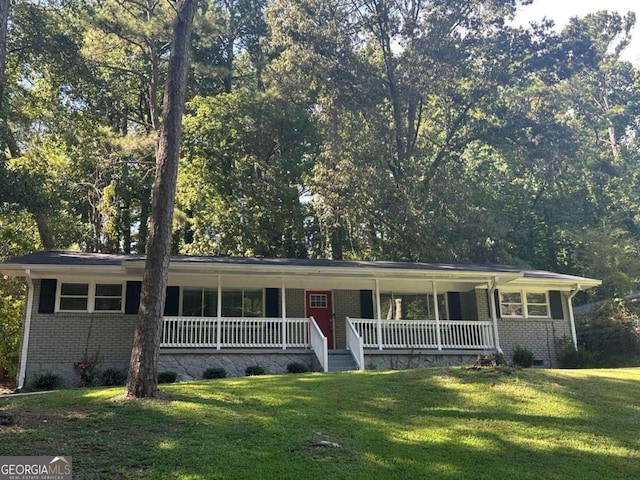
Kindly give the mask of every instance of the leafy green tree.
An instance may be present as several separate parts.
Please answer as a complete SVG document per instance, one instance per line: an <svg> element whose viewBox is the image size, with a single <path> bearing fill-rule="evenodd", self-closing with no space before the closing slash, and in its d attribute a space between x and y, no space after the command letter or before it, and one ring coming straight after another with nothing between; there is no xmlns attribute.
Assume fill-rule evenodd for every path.
<svg viewBox="0 0 640 480"><path fill-rule="evenodd" d="M578 343L588 351L596 355L601 363L610 364L617 357L640 355L640 337L636 330L638 317L627 308L622 301L618 300L609 300L597 308L594 312L578 318L576 327L578 338Z"/></svg>
<svg viewBox="0 0 640 480"><path fill-rule="evenodd" d="M314 158L314 129L305 110L259 93L246 94L238 93L205 98L198 97L191 101L185 123L185 147L178 188L178 207L181 212L180 221L184 235L179 247L182 253L206 254L305 257L307 252L304 224L305 208L301 200L306 179Z"/></svg>
<svg viewBox="0 0 640 480"><path fill-rule="evenodd" d="M25 282L15 278L0 277L0 371L5 370L10 378L15 378L18 370L20 349L20 338L26 293ZM6 205L0 207L0 261L4 261L12 257L27 253L40 247L38 231L31 217L27 212Z"/></svg>

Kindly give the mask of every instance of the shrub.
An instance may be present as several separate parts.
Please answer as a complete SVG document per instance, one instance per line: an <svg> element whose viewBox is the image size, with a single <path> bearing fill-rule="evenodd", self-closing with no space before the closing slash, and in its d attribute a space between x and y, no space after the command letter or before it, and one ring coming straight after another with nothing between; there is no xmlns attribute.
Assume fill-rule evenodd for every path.
<svg viewBox="0 0 640 480"><path fill-rule="evenodd" d="M127 377L127 372L122 370L118 370L113 368L110 368L103 371L100 376L100 385L105 386L118 386L125 385Z"/></svg>
<svg viewBox="0 0 640 480"><path fill-rule="evenodd" d="M79 378L77 385L81 387L95 386L99 384L100 376L100 372L99 368L100 360L97 353L93 356L89 356L85 350L82 360L73 364L74 371Z"/></svg>
<svg viewBox="0 0 640 480"><path fill-rule="evenodd" d="M254 365L252 366L248 366L245 370L245 375L248 376L254 376L265 375L266 373L265 368L259 365Z"/></svg>
<svg viewBox="0 0 640 480"><path fill-rule="evenodd" d="M512 360L514 365L524 368L529 368L533 365L534 361L534 355L532 351L526 348L521 347L517 344L513 351Z"/></svg>
<svg viewBox="0 0 640 480"><path fill-rule="evenodd" d="M635 355L640 354L640 337L637 333L636 328L637 317L629 310L621 300L613 300L605 303L592 313L577 319L576 327L579 345L583 345L585 350L596 354L603 363L608 363L613 357L621 355Z"/></svg>
<svg viewBox="0 0 640 480"><path fill-rule="evenodd" d="M206 379L211 379L226 378L227 374L226 370L224 368L218 367L220 368L212 368L206 369L203 373L203 378Z"/></svg>
<svg viewBox="0 0 640 480"><path fill-rule="evenodd" d="M564 340L560 347L561 349L558 355L558 361L561 368L577 369L580 368L593 368L598 363L596 355L592 352L587 351L584 347L578 346L577 351L574 347L572 342Z"/></svg>
<svg viewBox="0 0 640 480"><path fill-rule="evenodd" d="M297 362L292 362L287 365L287 372L290 373L306 373L308 370L307 366L301 363Z"/></svg>
<svg viewBox="0 0 640 480"><path fill-rule="evenodd" d="M177 377L177 373L175 372L170 371L166 371L164 372L160 372L158 375L158 383L160 384L164 384L173 383L176 381Z"/></svg>
<svg viewBox="0 0 640 480"><path fill-rule="evenodd" d="M33 388L39 390L54 390L59 388L63 386L62 378L58 374L54 374L50 372L39 374L35 377L33 384Z"/></svg>

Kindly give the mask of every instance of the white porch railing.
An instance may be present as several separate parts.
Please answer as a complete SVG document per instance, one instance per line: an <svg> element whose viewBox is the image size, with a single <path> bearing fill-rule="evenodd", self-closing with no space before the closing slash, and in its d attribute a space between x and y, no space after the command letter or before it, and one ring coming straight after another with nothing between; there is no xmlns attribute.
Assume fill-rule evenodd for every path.
<svg viewBox="0 0 640 480"><path fill-rule="evenodd" d="M219 319L215 317L164 317L161 343L160 347L211 348L309 348L308 331L309 319L303 318L238 318L223 317ZM286 331L286 344L283 346L283 327Z"/></svg>
<svg viewBox="0 0 640 480"><path fill-rule="evenodd" d="M311 347L318 359L324 372L328 372L328 346L327 337L324 335L313 317L310 317L309 322L310 326L309 333Z"/></svg>
<svg viewBox="0 0 640 480"><path fill-rule="evenodd" d="M359 370L365 370L364 361L363 341L356 328L349 317L346 318L347 330L346 335L347 343L347 347L351 352L355 360Z"/></svg>
<svg viewBox="0 0 640 480"><path fill-rule="evenodd" d="M312 348L324 371L328 371L328 355L327 340L313 318L266 318L164 317L161 343L161 347L204 348ZM347 346L354 356L361 370L364 366L364 357L362 352L364 348L393 349L426 349L487 350L495 348L492 323L487 321L382 320L358 319L347 318ZM440 330L440 344L437 333L438 325ZM283 336L286 341L283 345Z"/></svg>
<svg viewBox="0 0 640 480"><path fill-rule="evenodd" d="M413 348L428 349L472 349L483 350L495 348L492 326L490 321L474 321L442 320L438 322L431 320L391 320L349 319L360 337L364 348L401 349ZM439 345L437 331L439 325L441 343ZM381 336L377 334L380 327ZM382 343L380 346L379 337Z"/></svg>

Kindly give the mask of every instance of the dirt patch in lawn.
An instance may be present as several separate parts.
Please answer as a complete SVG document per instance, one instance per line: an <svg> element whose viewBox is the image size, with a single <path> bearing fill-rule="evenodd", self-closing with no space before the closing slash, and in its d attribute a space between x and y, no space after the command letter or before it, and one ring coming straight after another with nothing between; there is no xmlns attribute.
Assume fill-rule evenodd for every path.
<svg viewBox="0 0 640 480"><path fill-rule="evenodd" d="M88 416L85 412L74 410L75 411L53 410L29 407L16 410L0 410L0 432L13 431L21 431L29 429L54 426L70 419L84 419Z"/></svg>

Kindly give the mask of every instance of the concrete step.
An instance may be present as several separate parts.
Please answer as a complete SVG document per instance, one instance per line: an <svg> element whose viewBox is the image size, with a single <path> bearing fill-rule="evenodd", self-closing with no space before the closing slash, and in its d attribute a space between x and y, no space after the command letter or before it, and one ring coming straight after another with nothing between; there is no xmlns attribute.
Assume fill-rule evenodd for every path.
<svg viewBox="0 0 640 480"><path fill-rule="evenodd" d="M357 369L357 365L354 358L348 350L333 350L328 353L328 361L329 365L328 368L330 372L349 371Z"/></svg>

